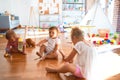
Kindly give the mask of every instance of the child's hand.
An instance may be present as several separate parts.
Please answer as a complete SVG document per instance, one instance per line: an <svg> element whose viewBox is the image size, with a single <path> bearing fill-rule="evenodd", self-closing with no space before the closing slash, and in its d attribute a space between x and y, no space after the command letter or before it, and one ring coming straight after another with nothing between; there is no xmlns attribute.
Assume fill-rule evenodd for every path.
<svg viewBox="0 0 120 80"><path fill-rule="evenodd" d="M66 58L62 59L66 62L68 62L68 60Z"/></svg>
<svg viewBox="0 0 120 80"><path fill-rule="evenodd" d="M45 60L46 56L43 56L41 60Z"/></svg>
<svg viewBox="0 0 120 80"><path fill-rule="evenodd" d="M66 62L72 63L73 61L74 60L69 60L66 58L67 59L62 59Z"/></svg>
<svg viewBox="0 0 120 80"><path fill-rule="evenodd" d="M41 44L39 43L37 44L35 45L37 46L41 46Z"/></svg>
<svg viewBox="0 0 120 80"><path fill-rule="evenodd" d="M38 42L37 44L34 45L39 46Z"/></svg>

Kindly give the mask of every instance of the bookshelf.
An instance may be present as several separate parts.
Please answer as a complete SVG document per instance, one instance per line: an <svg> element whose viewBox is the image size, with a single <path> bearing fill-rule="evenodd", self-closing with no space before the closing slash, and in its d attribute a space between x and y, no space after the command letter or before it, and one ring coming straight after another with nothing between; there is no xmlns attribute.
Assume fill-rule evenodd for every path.
<svg viewBox="0 0 120 80"><path fill-rule="evenodd" d="M63 0L62 5L62 21L64 25L68 25L63 27L69 27L69 25L72 25L79 24L81 20L85 14L85 0Z"/></svg>
<svg viewBox="0 0 120 80"><path fill-rule="evenodd" d="M59 8L60 5L59 0L39 0L39 24L40 28L49 28L51 26L55 26L59 25L59 21L60 7Z"/></svg>

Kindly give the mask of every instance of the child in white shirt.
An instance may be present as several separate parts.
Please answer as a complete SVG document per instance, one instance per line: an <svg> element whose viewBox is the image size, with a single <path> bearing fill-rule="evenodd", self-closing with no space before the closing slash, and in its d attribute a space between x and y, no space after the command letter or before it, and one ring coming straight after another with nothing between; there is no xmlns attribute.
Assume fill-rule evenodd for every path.
<svg viewBox="0 0 120 80"><path fill-rule="evenodd" d="M95 53L94 48L89 42L85 41L83 34L83 32L78 28L73 28L71 32L71 39L74 45L74 47L70 54L65 60L66 62L62 65L55 68L56 67L46 67L47 72L54 72L63 73L70 72L75 76L81 78L85 78L86 80L90 80L92 67L96 52ZM72 59L73 61L73 59L76 54L75 62L73 63L67 63L70 62Z"/></svg>
<svg viewBox="0 0 120 80"><path fill-rule="evenodd" d="M39 52L36 53L39 57L43 57L42 58L42 60L46 58L48 58L55 59L53 58L57 59L58 57L58 56L57 52L58 54L59 50L62 55L64 58L64 54L62 53L61 52L60 49L60 38L59 40L58 35L59 31L57 27L53 26L54 27L50 27L49 30L49 37L45 39L40 41L37 45L41 47L40 48ZM47 46L44 45L44 43L46 43L47 41ZM42 56L43 54L44 53L45 53L44 56Z"/></svg>

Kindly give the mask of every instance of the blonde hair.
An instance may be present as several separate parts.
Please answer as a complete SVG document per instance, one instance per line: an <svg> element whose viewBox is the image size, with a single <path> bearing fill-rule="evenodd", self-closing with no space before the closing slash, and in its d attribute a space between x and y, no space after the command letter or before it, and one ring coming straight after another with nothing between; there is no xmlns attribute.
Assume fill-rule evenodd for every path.
<svg viewBox="0 0 120 80"><path fill-rule="evenodd" d="M84 38L83 31L78 28L79 27L74 27L73 29L72 27L71 34L71 38L72 40L74 36L75 37L80 40L83 40Z"/></svg>

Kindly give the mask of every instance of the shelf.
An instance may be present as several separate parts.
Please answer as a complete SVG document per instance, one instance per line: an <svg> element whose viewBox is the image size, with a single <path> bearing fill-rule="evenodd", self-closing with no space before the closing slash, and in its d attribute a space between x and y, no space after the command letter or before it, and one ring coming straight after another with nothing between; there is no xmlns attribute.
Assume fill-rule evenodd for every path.
<svg viewBox="0 0 120 80"><path fill-rule="evenodd" d="M59 22L57 21L39 21L42 22Z"/></svg>
<svg viewBox="0 0 120 80"><path fill-rule="evenodd" d="M39 18L39 26L42 26L40 27L45 26L49 27L50 25L54 25L55 26L59 25L60 20L59 22L60 17L59 19L60 13L60 3L58 3L62 0L43 0L39 2L39 13L40 11Z"/></svg>
<svg viewBox="0 0 120 80"><path fill-rule="evenodd" d="M40 16L58 16L60 14L40 14Z"/></svg>
<svg viewBox="0 0 120 80"><path fill-rule="evenodd" d="M74 2L68 2L70 3L66 2L68 3L63 2L63 4L81 4L82 5L86 3L82 3Z"/></svg>
<svg viewBox="0 0 120 80"><path fill-rule="evenodd" d="M71 11L80 12L82 10L67 10L63 9L64 11L62 12L67 11Z"/></svg>
<svg viewBox="0 0 120 80"><path fill-rule="evenodd" d="M80 24L80 22L82 19L84 14L85 6L85 1L83 0L63 0L62 5L62 22L67 25L63 25L66 27L68 26L70 27L73 26L68 24L70 24L77 25L75 24Z"/></svg>

